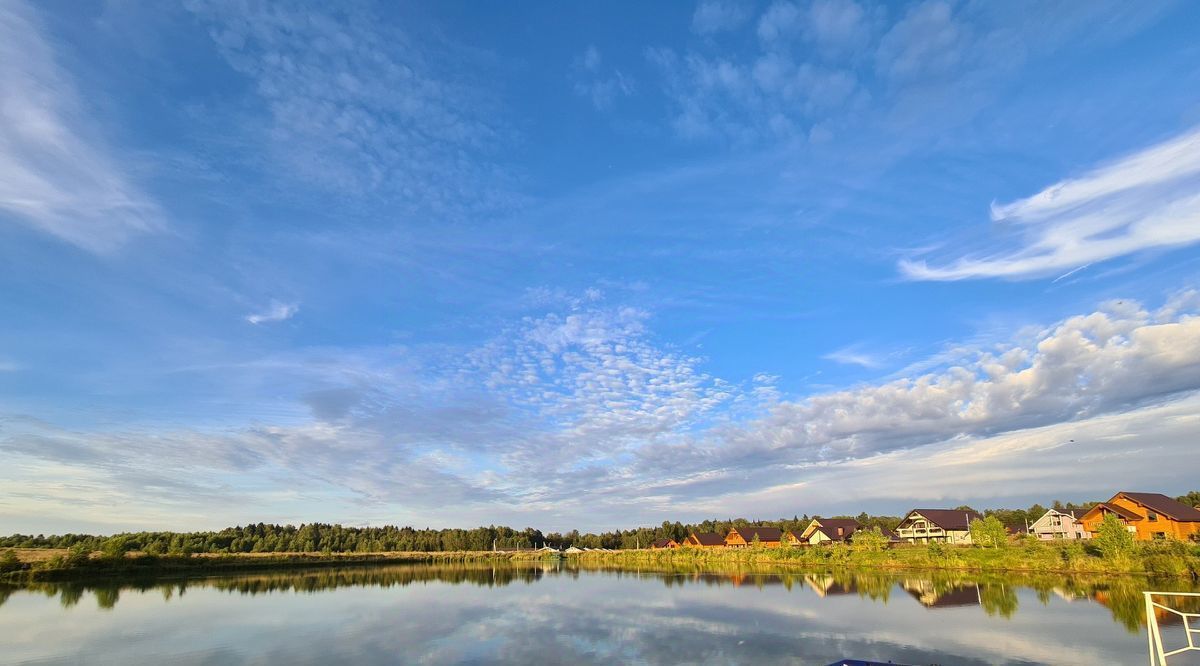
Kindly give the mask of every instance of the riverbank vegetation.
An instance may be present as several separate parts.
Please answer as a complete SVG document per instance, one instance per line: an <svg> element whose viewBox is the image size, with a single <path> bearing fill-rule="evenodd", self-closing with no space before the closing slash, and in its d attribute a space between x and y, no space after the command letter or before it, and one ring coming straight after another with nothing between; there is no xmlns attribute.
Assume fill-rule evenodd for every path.
<svg viewBox="0 0 1200 666"><path fill-rule="evenodd" d="M775 567L801 571L934 570L988 573L1017 573L1091 575L1132 574L1177 578L1200 578L1200 546L1173 540L1135 543L1127 531L1103 531L1092 541L1042 542L1031 538L985 546L954 546L937 543L925 545L889 545L885 538L859 538L855 543L791 548L692 548L585 552L570 556L571 563L628 570L686 571L690 572L757 567ZM64 550L30 549L0 551L0 577L25 580L65 580L78 578L141 575L205 574L235 571L311 567L344 567L417 563L494 563L529 562L557 556L536 551L503 552L479 551L347 553L316 552L279 554L261 553L235 553L158 555L112 547L93 552L79 545Z"/></svg>
<svg viewBox="0 0 1200 666"><path fill-rule="evenodd" d="M81 545L67 549L9 549L0 553L0 580L47 581L102 578L153 577L180 575L201 575L303 568L365 567L404 564L518 563L540 561L544 553L533 551L509 552L474 551L359 553L290 553L282 554L260 553L156 555L142 552L102 551L91 552Z"/></svg>
<svg viewBox="0 0 1200 666"><path fill-rule="evenodd" d="M1102 533L1096 540L1047 542L1028 536L1015 541L994 542L989 546L955 546L938 543L888 546L885 538L857 539L854 545L836 544L799 548L689 548L585 553L579 556L585 561L601 562L628 567L647 568L710 567L772 564L811 570L952 570L986 572L1015 572L1101 575L1106 574L1133 574L1169 577L1200 578L1200 545L1176 540L1135 542L1127 531L1120 529L1112 533Z"/></svg>
<svg viewBox="0 0 1200 666"><path fill-rule="evenodd" d="M43 535L16 534L0 538L0 552L9 548L41 548L64 549L78 547L93 551L123 548L158 556L165 555L255 553L346 553L486 551L549 546L555 548L579 547L629 550L647 546L657 540L669 538L681 543L690 533L714 532L724 534L734 527L776 527L786 531L802 531L813 518L807 515L753 522L745 519L707 520L692 524L665 521L659 526L595 533L582 533L576 530L564 533L545 533L532 527L519 530L502 526L492 526L469 529L438 529L389 526L359 527L314 523L297 526L257 523L206 532L139 532L104 536L83 534ZM979 513L1010 531L1018 531L1041 516L1047 508L1036 504L1026 509L989 509ZM823 518L853 518L867 528L894 529L901 520L900 516L873 516L862 513L856 516L812 516ZM1051 508L1081 514L1097 502L1077 504L1054 501ZM1177 499L1191 506L1200 503L1200 491L1194 491ZM957 509L974 510L965 506Z"/></svg>

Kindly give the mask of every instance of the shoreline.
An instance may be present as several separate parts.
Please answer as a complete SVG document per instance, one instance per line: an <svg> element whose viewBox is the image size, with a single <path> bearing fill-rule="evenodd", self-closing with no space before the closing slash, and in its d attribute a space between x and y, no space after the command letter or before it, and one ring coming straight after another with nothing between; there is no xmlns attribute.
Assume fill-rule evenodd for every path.
<svg viewBox="0 0 1200 666"><path fill-rule="evenodd" d="M0 574L0 581L12 583L114 578L181 576L308 568L366 567L412 564L500 563L525 564L553 561L586 566L612 567L627 570L649 567L669 571L696 571L751 567L767 567L805 572L856 571L878 572L937 571L983 574L1134 576L1200 580L1200 548L1170 544L1148 548L1120 559L1108 559L1089 553L1077 544L1009 545L999 548L903 546L877 551L863 551L841 546L794 549L764 548L739 548L636 550L559 555L527 551L382 552L378 553L259 553L156 555L131 553L119 558L37 549L16 550L20 569Z"/></svg>

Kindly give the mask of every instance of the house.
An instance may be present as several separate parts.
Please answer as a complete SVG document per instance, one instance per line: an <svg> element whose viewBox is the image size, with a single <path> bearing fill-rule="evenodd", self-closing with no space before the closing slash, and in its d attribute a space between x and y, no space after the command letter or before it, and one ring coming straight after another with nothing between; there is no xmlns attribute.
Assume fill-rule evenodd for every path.
<svg viewBox="0 0 1200 666"><path fill-rule="evenodd" d="M784 547L794 547L808 545L806 541L803 540L798 532L791 530L784 530L781 536L781 545Z"/></svg>
<svg viewBox="0 0 1200 666"><path fill-rule="evenodd" d="M724 547L725 543L725 537L720 534L712 532L707 532L697 533L693 532L684 540L683 545L693 547L705 548Z"/></svg>
<svg viewBox="0 0 1200 666"><path fill-rule="evenodd" d="M1078 519L1083 529L1093 536L1106 515L1115 515L1139 541L1172 537L1182 540L1200 538L1200 510L1158 493L1124 492L1119 492L1110 499L1095 506Z"/></svg>
<svg viewBox="0 0 1200 666"><path fill-rule="evenodd" d="M971 544L969 525L971 521L983 519L977 512L970 510L946 509L912 509L904 518L894 532L901 541L916 543L939 542L953 544Z"/></svg>
<svg viewBox="0 0 1200 666"><path fill-rule="evenodd" d="M1084 529L1080 521L1076 519L1074 512L1066 513L1051 509L1029 526L1028 533L1033 534L1040 540L1081 539L1089 538L1090 534Z"/></svg>
<svg viewBox="0 0 1200 666"><path fill-rule="evenodd" d="M901 587L911 596L924 606L928 608L940 608L981 605L980 591L977 584L967 584L955 585L937 584L929 580L914 580L906 579L901 582Z"/></svg>
<svg viewBox="0 0 1200 666"><path fill-rule="evenodd" d="M753 545L757 541L758 545L765 547L777 547L781 546L782 530L774 527L733 527L725 538L725 545L733 547L745 547Z"/></svg>
<svg viewBox="0 0 1200 666"><path fill-rule="evenodd" d="M822 519L817 518L812 520L802 533L801 538L803 542L812 545L838 543L845 543L850 541L852 535L863 527L856 519L840 519L836 518Z"/></svg>
<svg viewBox="0 0 1200 666"><path fill-rule="evenodd" d="M678 548L679 544L675 540L668 538L655 540L651 545L651 549L671 549Z"/></svg>

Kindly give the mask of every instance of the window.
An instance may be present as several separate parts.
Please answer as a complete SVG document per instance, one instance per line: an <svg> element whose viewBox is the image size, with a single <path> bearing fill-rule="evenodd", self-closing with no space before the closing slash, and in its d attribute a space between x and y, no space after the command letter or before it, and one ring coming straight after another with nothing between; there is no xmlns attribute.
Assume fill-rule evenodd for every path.
<svg viewBox="0 0 1200 666"><path fill-rule="evenodd" d="M1148 512L1148 520L1152 522L1156 522L1158 519L1158 515L1154 512L1150 511L1152 512Z"/></svg>
<svg viewBox="0 0 1200 666"><path fill-rule="evenodd" d="M1166 536L1165 532L1154 532L1153 534L1153 538L1157 540L1161 540L1166 538Z"/></svg>

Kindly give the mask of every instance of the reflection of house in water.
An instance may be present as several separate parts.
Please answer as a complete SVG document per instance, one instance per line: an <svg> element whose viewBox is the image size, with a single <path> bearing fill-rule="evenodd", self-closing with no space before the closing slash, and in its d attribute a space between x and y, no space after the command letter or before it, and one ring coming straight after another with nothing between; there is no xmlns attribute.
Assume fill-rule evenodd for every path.
<svg viewBox="0 0 1200 666"><path fill-rule="evenodd" d="M966 583L952 586L936 585L932 580L908 579L903 579L900 586L920 603L929 608L938 608L981 605L978 585L971 583Z"/></svg>
<svg viewBox="0 0 1200 666"><path fill-rule="evenodd" d="M805 577L805 581L808 586L821 597L850 594L857 594L857 589L853 582L845 582L839 581L831 575L825 574L810 574Z"/></svg>
<svg viewBox="0 0 1200 666"><path fill-rule="evenodd" d="M1076 590L1071 590L1060 587L1053 587L1052 592L1058 597L1068 602L1090 599L1086 592Z"/></svg>

